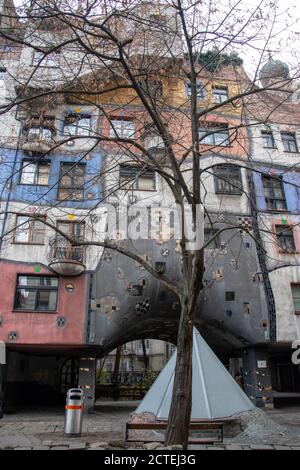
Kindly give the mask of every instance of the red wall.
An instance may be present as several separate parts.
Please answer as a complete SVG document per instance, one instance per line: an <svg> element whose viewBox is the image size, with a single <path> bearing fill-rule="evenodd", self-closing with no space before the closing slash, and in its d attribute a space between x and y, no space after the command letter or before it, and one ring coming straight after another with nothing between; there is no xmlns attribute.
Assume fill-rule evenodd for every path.
<svg viewBox="0 0 300 470"><path fill-rule="evenodd" d="M15 293L17 274L37 274L42 275L49 274L54 275L51 271L46 268L41 266L41 270L38 274L34 269L34 265L1 261L0 264L0 314L3 318L2 325L0 325L0 340L13 344L50 345L80 345L84 344L85 334L85 328L86 310L88 291L88 275L83 275L76 277L59 277L58 298L57 311L52 313L34 313L18 311L13 311L14 307ZM65 317L65 325L62 327L58 327L56 322L59 315ZM17 340L12 341L8 339L8 334L12 331L17 332ZM71 282L74 286L73 292L67 292L65 285Z"/></svg>

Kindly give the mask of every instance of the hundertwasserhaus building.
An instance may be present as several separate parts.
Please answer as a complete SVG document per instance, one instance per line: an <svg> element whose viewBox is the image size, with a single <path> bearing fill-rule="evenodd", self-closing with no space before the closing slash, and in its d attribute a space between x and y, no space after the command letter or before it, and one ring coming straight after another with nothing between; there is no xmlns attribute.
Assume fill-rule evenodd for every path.
<svg viewBox="0 0 300 470"><path fill-rule="evenodd" d="M5 111L0 117L1 218L0 293L0 339L6 343L8 364L1 368L2 397L7 408L34 403L60 403L68 387L82 386L92 407L95 395L96 360L114 356L116 348L124 347L124 368L140 368L144 342L154 371L162 367L176 342L180 305L177 297L138 263L118 252L92 244L74 246L68 240L97 242L107 228L107 205L138 204L146 209L150 206L157 208L159 224L154 236L131 241L131 247L157 271L173 279L180 279L180 246L175 236L169 236L174 227L165 208L173 208L174 200L164 179L152 167L141 168L136 149L125 140L133 139L162 162L166 154L164 143L151 124L145 121L145 109L133 90L116 83L118 70L111 70L95 57L90 58L75 41L68 45L69 29L52 18L42 21L32 18L25 22L8 20L15 15L12 0L2 2L0 58L0 105ZM234 375L242 373L246 393L257 406L271 406L284 395L293 400L300 391L300 367L291 363L292 342L300 336L300 251L299 160L300 132L299 93L286 64L271 58L262 67L257 88L264 91L233 104L229 103L200 119L202 184L205 189L205 241L221 231L205 249L204 285L199 299L196 326L213 350ZM191 85L178 70L187 67L174 14L165 4L158 8L142 1L139 14L153 26L137 32L137 43L131 49L135 58L141 55L140 35L150 34L151 38L142 52L147 61L161 54L161 69L156 65L146 92L159 102L174 137L174 152L180 160L191 142L189 107ZM214 103L222 103L247 89L251 82L242 64L221 65L214 73L200 66L197 88L198 110L203 110ZM137 27L133 21L116 18L117 26ZM155 34L156 24L166 24L164 34ZM267 85L279 82L285 85L279 91ZM188 157L182 168L188 174L190 161ZM106 370L113 369L113 361L109 361ZM124 143L114 141L115 135Z"/></svg>

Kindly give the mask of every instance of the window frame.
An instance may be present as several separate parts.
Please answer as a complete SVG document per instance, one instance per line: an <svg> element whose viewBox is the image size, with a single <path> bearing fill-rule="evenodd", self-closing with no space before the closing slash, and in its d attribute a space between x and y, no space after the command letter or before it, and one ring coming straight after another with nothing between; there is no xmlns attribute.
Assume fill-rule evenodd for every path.
<svg viewBox="0 0 300 470"><path fill-rule="evenodd" d="M214 125L204 127L199 122L198 129L198 134L200 141L200 145L206 145L224 147L231 147L230 137L229 126L228 124L214 123ZM226 137L221 143L216 140L216 135L224 134L225 129ZM204 135L200 136L202 132ZM208 139L211 141L204 141Z"/></svg>
<svg viewBox="0 0 300 470"><path fill-rule="evenodd" d="M262 175L262 182L264 194L264 197L267 211L277 211L281 212L283 211L287 211L287 203L282 178L275 178L266 174ZM281 191L283 198L278 199L280 198L275 197L275 189L279 189L278 188L274 188L274 186L272 186L268 188L264 185L264 182L268 180L273 181L278 181L280 180ZM284 208L281 209L277 208L277 201L285 202L284 203ZM273 197L268 197L267 198L265 189L271 189L271 194L272 192ZM273 206L275 201L275 207L269 208L268 205L268 200L271 201Z"/></svg>
<svg viewBox="0 0 300 470"><path fill-rule="evenodd" d="M147 170L143 171L140 167L131 165L121 164L120 163L119 170L119 182L120 190L127 191L147 191L149 192L156 191L156 172L153 170ZM152 175L153 187L153 189L140 189L138 183L140 178L149 176ZM126 184L122 180L122 176L124 177L126 176L121 174L122 170L122 169L126 171L127 170L135 171L135 177L129 178L129 182ZM127 184L130 184L130 187L126 187Z"/></svg>
<svg viewBox="0 0 300 470"><path fill-rule="evenodd" d="M42 313L56 313L58 308L59 286L59 276L45 275L41 276L39 275L22 273L18 273L16 277L14 304L13 311L17 312ZM35 302L35 308L28 309L22 308L17 306L18 298L18 293L21 288L31 291L37 291ZM42 278L40 277L57 279L57 286L46 286L48 287L40 286L26 286L19 284L19 277L29 277ZM38 309L37 304L40 298L39 294L41 291L56 292L56 296L55 309Z"/></svg>
<svg viewBox="0 0 300 470"><path fill-rule="evenodd" d="M72 246L71 243L57 232L55 237L56 249L61 250L65 250L65 259L75 259L78 261L83 261L85 256L85 246ZM65 225L69 228L66 233L67 236L75 241L84 241L85 237L86 227L85 222L79 221L75 221L57 220L56 225L57 229L63 232L61 225ZM76 236L74 233L74 226L80 227L80 235Z"/></svg>
<svg viewBox="0 0 300 470"><path fill-rule="evenodd" d="M201 100L205 99L206 95L206 91L204 87L202 86L201 82L197 80L196 84L197 90L197 100ZM191 85L190 81L186 81L185 84L186 97L187 96L189 99L191 96Z"/></svg>
<svg viewBox="0 0 300 470"><path fill-rule="evenodd" d="M30 216L26 216L22 214L17 214L15 220L15 227L16 227L14 231L13 242L14 244L27 245L33 245L44 246L45 244L46 227L43 223L44 233L44 241L42 242L34 242L33 239L35 230L38 230L33 226L37 223L41 221L41 219L47 220L45 215L36 216L39 218L31 219ZM16 239L16 237L18 229L18 218L22 218L21 217L29 219L26 223L22 223L22 226L25 226L27 222L29 227L28 231L29 235L27 241L21 241Z"/></svg>
<svg viewBox="0 0 300 470"><path fill-rule="evenodd" d="M215 229L207 227L205 227L204 230L204 244L206 244L209 239L210 238L216 234L219 230L220 229ZM220 243L219 234L218 236L214 238L214 239L209 245L205 247L205 250L214 250L219 249L221 245ZM206 237L206 233L207 235L210 231L211 235L207 238ZM214 246L210 246L211 244L212 242Z"/></svg>
<svg viewBox="0 0 300 470"><path fill-rule="evenodd" d="M300 308L298 311L295 307L295 303L294 300L299 301L300 301L300 295L299 298L293 295L293 286L295 286L299 288L300 290L300 283L295 282L290 284L291 286L292 299L293 303L294 313L295 315L300 316Z"/></svg>
<svg viewBox="0 0 300 470"><path fill-rule="evenodd" d="M85 194L85 187L86 167L86 163L66 162L60 162L60 176L59 180L58 185L57 199L61 201L77 201L79 202L84 200ZM82 187L76 187L76 185L72 186L62 186L61 184L63 180L64 176L70 177L73 183L74 175L70 174L69 171L63 172L63 167L69 166L73 173L80 167L83 171L82 175L83 181ZM71 197L60 197L60 190L70 190ZM80 192L83 197L75 198L75 192Z"/></svg>
<svg viewBox="0 0 300 470"><path fill-rule="evenodd" d="M6 67L0 67L0 82L3 82L4 83L6 79L7 74L7 70Z"/></svg>
<svg viewBox="0 0 300 470"><path fill-rule="evenodd" d="M281 253L288 254L293 254L297 253L295 239L293 231L293 227L292 225L288 225L276 224L275 226L276 238L277 244ZM292 240L293 249L292 250L288 250L286 244L287 239L288 240Z"/></svg>
<svg viewBox="0 0 300 470"><path fill-rule="evenodd" d="M299 151L295 132L281 132L281 137L284 150L284 152L289 153L299 153ZM295 150L291 150L290 145L291 141L294 146ZM293 138L291 139L287 139L283 137L289 136ZM285 144L287 144L287 149Z"/></svg>
<svg viewBox="0 0 300 470"><path fill-rule="evenodd" d="M277 147L275 143L275 141L274 136L272 131L262 130L261 131L261 136L263 140L263 148L265 148L276 149ZM265 136L269 136L271 139L272 145L266 145L266 141Z"/></svg>
<svg viewBox="0 0 300 470"><path fill-rule="evenodd" d="M132 139L136 132L135 120L130 118L115 117L111 117L109 121L109 137L116 138L125 138ZM126 135L126 128L124 128L124 123L128 122L126 123L132 123L132 130L131 134ZM115 123L121 123L121 132L119 131L119 127L114 124ZM125 130L125 135L124 133Z"/></svg>
<svg viewBox="0 0 300 470"><path fill-rule="evenodd" d="M59 56L59 52L46 53L39 51L34 51L32 57L31 66L34 67L39 66L37 67L52 68L57 68L59 67L59 63L55 63L54 59L54 55L55 53L58 58ZM36 58L38 54L40 58Z"/></svg>
<svg viewBox="0 0 300 470"><path fill-rule="evenodd" d="M69 112L71 113L66 113L63 120L62 130L62 134L64 137L71 138L75 136L88 137L91 135L92 129L92 114L88 112L84 113L85 112L79 113L73 113ZM88 129L85 127L81 127L79 124L81 120L82 120L85 119L89 121L89 125ZM76 130L75 131L74 133L67 133L65 130L66 127L72 127ZM74 122L67 123L67 119L72 117L74 118ZM88 133L83 133L77 131L79 130L84 130L84 128L87 132Z"/></svg>
<svg viewBox="0 0 300 470"><path fill-rule="evenodd" d="M51 161L42 159L44 160L29 159L26 158L22 159L21 164L19 180L18 184L24 186L37 186L48 187L49 185L50 174L51 168ZM26 182L22 182L22 177L24 174L23 169L24 171L24 164L31 165L35 165L34 182L32 183ZM48 170L47 177L48 175L47 184L39 184L38 182L41 175L39 167L41 166L48 166ZM24 173L28 173L30 172L26 172Z"/></svg>
<svg viewBox="0 0 300 470"><path fill-rule="evenodd" d="M220 164L215 166L213 170L214 175L215 194L239 196L243 194L243 181L242 174L240 166L232 164L228 163L230 164L224 163L226 164ZM228 174L230 173L230 169L233 169L238 172L239 181L240 185L240 189L237 188L233 186L232 185L229 180L226 179L227 175L225 175L226 177L222 178L218 175L215 173L221 168L223 173L224 171ZM225 190L221 188L220 187L220 181L222 181L231 186L232 186L232 190Z"/></svg>
<svg viewBox="0 0 300 470"><path fill-rule="evenodd" d="M212 89L212 94L216 103L221 104L228 100L229 98L229 92L228 87L224 86L213 86ZM225 95L221 93L218 92L220 91L224 91L226 94L226 96L224 100L223 98Z"/></svg>

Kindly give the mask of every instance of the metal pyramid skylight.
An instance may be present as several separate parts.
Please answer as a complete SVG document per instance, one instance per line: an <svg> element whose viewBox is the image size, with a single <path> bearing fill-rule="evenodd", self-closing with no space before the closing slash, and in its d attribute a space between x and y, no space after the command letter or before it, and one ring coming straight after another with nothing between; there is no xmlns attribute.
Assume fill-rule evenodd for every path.
<svg viewBox="0 0 300 470"><path fill-rule="evenodd" d="M238 384L235 381L195 328L194 327L193 338L193 371L192 394L192 419L215 419L228 417L236 413L252 410L254 406ZM140 404L135 412L137 414L145 412L153 413L157 419L168 419L169 412L172 395L173 384L176 360L176 351L166 365Z"/></svg>

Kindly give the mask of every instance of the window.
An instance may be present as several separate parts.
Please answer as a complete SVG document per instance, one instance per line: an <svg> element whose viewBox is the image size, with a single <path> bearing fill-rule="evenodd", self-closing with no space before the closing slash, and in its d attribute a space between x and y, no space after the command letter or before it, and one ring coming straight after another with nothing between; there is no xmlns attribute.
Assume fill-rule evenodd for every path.
<svg viewBox="0 0 300 470"><path fill-rule="evenodd" d="M216 124L206 127L200 127L198 131L199 131L199 137L202 144L214 145L225 146L230 146L229 135L229 130L227 124Z"/></svg>
<svg viewBox="0 0 300 470"><path fill-rule="evenodd" d="M143 170L143 168L135 167L127 165L120 165L120 189L125 189L146 190L151 191L155 190L155 172L151 170Z"/></svg>
<svg viewBox="0 0 300 470"><path fill-rule="evenodd" d="M276 225L275 229L276 231L277 238L277 242L281 250L282 251L286 253L295 253L296 249L295 244L292 227L291 226L283 225Z"/></svg>
<svg viewBox="0 0 300 470"><path fill-rule="evenodd" d="M60 234L56 234L56 240L54 258L70 259L82 262L84 257L84 246L72 246L70 242ZM71 239L75 241L80 242L84 240L85 224L81 222L57 222L57 228Z"/></svg>
<svg viewBox="0 0 300 470"><path fill-rule="evenodd" d="M23 131L24 134L29 141L38 140L50 141L55 133L54 124L55 118L52 116L47 116L43 117L37 116L38 117L32 116L29 121L25 125Z"/></svg>
<svg viewBox="0 0 300 470"><path fill-rule="evenodd" d="M150 20L154 22L161 23L166 23L166 16L161 14L162 13L158 12L154 14L151 14L150 16Z"/></svg>
<svg viewBox="0 0 300 470"><path fill-rule="evenodd" d="M284 149L284 151L294 153L298 152L297 142L296 141L296 137L294 133L281 133L282 140Z"/></svg>
<svg viewBox="0 0 300 470"><path fill-rule="evenodd" d="M2 67L0 67L0 80L1 82L5 80L6 76L6 72L7 72L6 68Z"/></svg>
<svg viewBox="0 0 300 470"><path fill-rule="evenodd" d="M133 120L121 119L113 119L111 120L110 129L110 137L114 137L129 138L133 136L135 132L135 127L134 122Z"/></svg>
<svg viewBox="0 0 300 470"><path fill-rule="evenodd" d="M235 292L233 291L226 291L225 294L225 300L228 301L234 301L235 299Z"/></svg>
<svg viewBox="0 0 300 470"><path fill-rule="evenodd" d="M76 114L70 113L65 117L63 127L63 135L68 137L76 135L81 136L89 136L91 128L91 115L87 114Z"/></svg>
<svg viewBox="0 0 300 470"><path fill-rule="evenodd" d="M84 187L85 165L83 164L61 164L61 168L59 186L58 199L69 200L79 200L83 199L84 195Z"/></svg>
<svg viewBox="0 0 300 470"><path fill-rule="evenodd" d="M200 99L204 99L205 97L205 90L202 86L200 82L197 82L196 84L197 98ZM186 93L189 98L191 95L191 84L192 83L188 82L186 84Z"/></svg>
<svg viewBox="0 0 300 470"><path fill-rule="evenodd" d="M227 87L213 87L212 92L214 98L217 103L222 103L227 100L228 100L228 91Z"/></svg>
<svg viewBox="0 0 300 470"><path fill-rule="evenodd" d="M293 297L294 311L296 315L300 315L300 284L291 284L292 296Z"/></svg>
<svg viewBox="0 0 300 470"><path fill-rule="evenodd" d="M263 141L263 147L266 148L276 148L274 139L273 134L271 131L261 131L261 133Z"/></svg>
<svg viewBox="0 0 300 470"><path fill-rule="evenodd" d="M215 229L205 228L204 231L204 243L206 243L219 231ZM219 248L220 244L219 241L219 237L217 236L212 240L206 248L207 249L214 249Z"/></svg>
<svg viewBox="0 0 300 470"><path fill-rule="evenodd" d="M284 191L282 182L280 178L275 178L265 175L262 178L263 185L266 205L267 210L286 210L286 203Z"/></svg>
<svg viewBox="0 0 300 470"><path fill-rule="evenodd" d="M41 161L23 160L22 162L20 180L20 184L33 185L48 185L50 170L50 161Z"/></svg>
<svg viewBox="0 0 300 470"><path fill-rule="evenodd" d="M239 167L234 165L228 164L223 164L215 167L214 169L214 173L215 189L217 194L223 194L238 195L242 194L242 185L241 172Z"/></svg>
<svg viewBox="0 0 300 470"><path fill-rule="evenodd" d="M32 65L32 66L49 67L58 67L59 65L59 53L54 52L46 55L43 52L35 51L33 56Z"/></svg>
<svg viewBox="0 0 300 470"><path fill-rule="evenodd" d="M27 134L27 139L31 141L34 140L38 139L39 140L50 141L52 138L52 132L50 129L41 127L32 127L28 129Z"/></svg>
<svg viewBox="0 0 300 470"><path fill-rule="evenodd" d="M14 238L15 243L40 244L44 244L45 232L45 225L40 221L36 219L31 219L27 216L19 215L16 219L16 228Z"/></svg>
<svg viewBox="0 0 300 470"><path fill-rule="evenodd" d="M18 275L17 279L17 283L15 303L15 309L25 311L56 311L58 291L58 278L53 276L36 276Z"/></svg>

